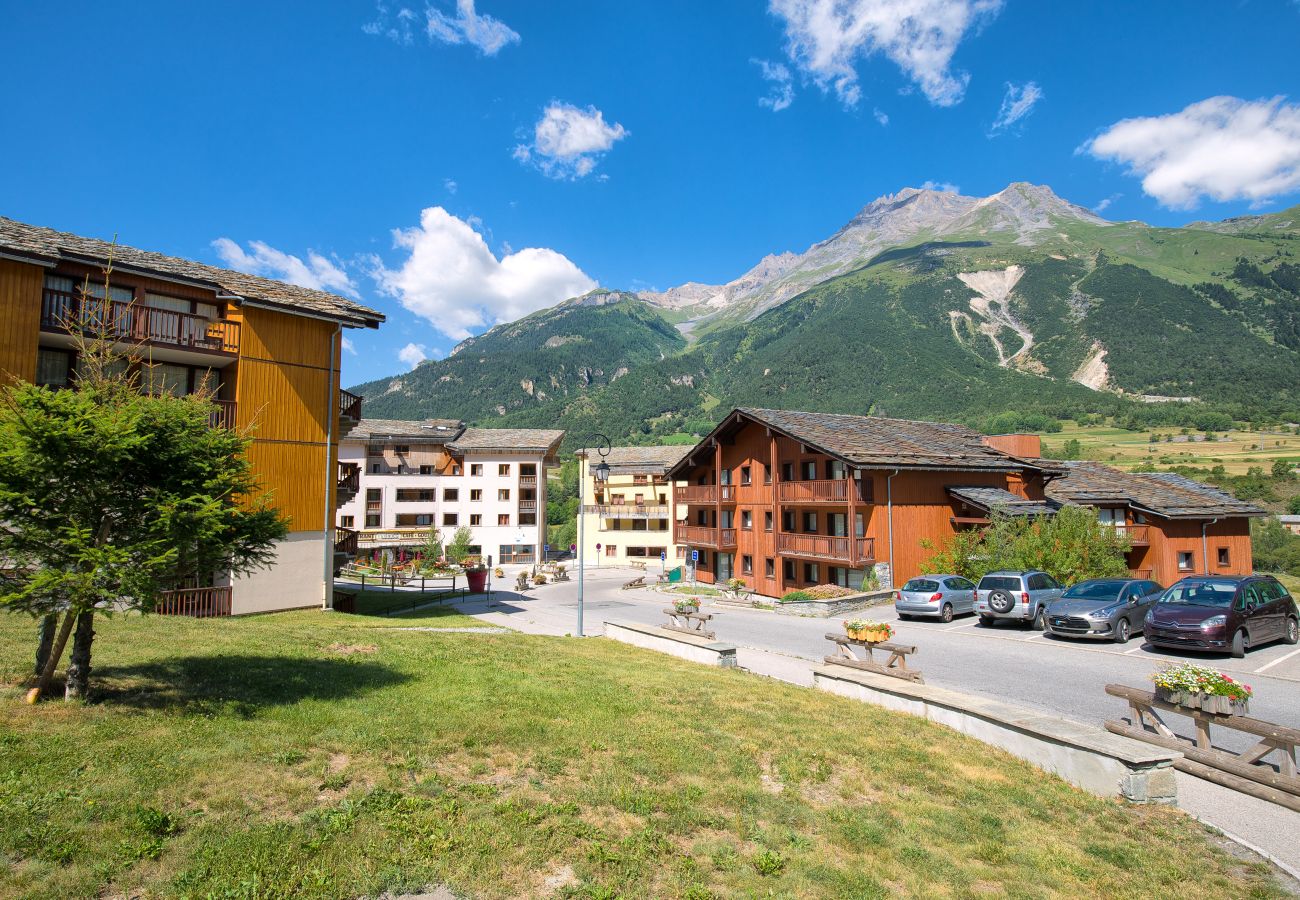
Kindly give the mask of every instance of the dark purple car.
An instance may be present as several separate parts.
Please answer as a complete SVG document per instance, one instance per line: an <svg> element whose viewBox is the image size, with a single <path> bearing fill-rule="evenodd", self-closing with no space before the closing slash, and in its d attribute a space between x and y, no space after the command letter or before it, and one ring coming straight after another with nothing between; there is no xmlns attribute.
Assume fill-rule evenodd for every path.
<svg viewBox="0 0 1300 900"><path fill-rule="evenodd" d="M1146 641L1156 647L1229 653L1236 658L1244 657L1246 650L1279 639L1291 644L1300 643L1300 613L1294 600L1283 585L1271 576L1195 576L1182 579L1167 590L1146 615L1144 630Z"/></svg>

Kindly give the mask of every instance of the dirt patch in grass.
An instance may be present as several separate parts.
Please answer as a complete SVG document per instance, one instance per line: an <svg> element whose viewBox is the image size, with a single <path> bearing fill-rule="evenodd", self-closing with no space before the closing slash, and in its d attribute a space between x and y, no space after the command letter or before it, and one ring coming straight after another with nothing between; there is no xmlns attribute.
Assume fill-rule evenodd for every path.
<svg viewBox="0 0 1300 900"><path fill-rule="evenodd" d="M349 644L340 642L336 642L325 648L330 652L336 653L341 655L362 654L372 654L378 651L378 646L373 644Z"/></svg>

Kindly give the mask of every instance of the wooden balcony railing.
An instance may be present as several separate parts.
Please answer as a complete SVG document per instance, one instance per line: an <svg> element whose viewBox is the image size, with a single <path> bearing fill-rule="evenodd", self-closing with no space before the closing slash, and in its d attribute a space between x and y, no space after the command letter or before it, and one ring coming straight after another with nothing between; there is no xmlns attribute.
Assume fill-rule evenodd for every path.
<svg viewBox="0 0 1300 900"><path fill-rule="evenodd" d="M537 508L537 504L536 500L522 500L518 501L518 511L535 511Z"/></svg>
<svg viewBox="0 0 1300 900"><path fill-rule="evenodd" d="M668 518L670 514L670 508L665 505L635 504L598 504L584 506L584 512L598 515L603 518Z"/></svg>
<svg viewBox="0 0 1300 900"><path fill-rule="evenodd" d="M723 549L736 546L736 528L730 528L719 529L703 526L696 526L677 524L674 529L674 539L675 543L686 545L692 545Z"/></svg>
<svg viewBox="0 0 1300 900"><path fill-rule="evenodd" d="M710 504L717 502L717 485L686 485L674 487L674 493L676 503Z"/></svg>
<svg viewBox="0 0 1300 900"><path fill-rule="evenodd" d="M336 530L336 537L334 547L336 554L344 554L348 556L355 556L358 551L358 532L352 529L338 527Z"/></svg>
<svg viewBox="0 0 1300 900"><path fill-rule="evenodd" d="M1130 576L1135 579L1148 580L1152 579L1153 575L1153 569L1150 568L1129 569Z"/></svg>
<svg viewBox="0 0 1300 900"><path fill-rule="evenodd" d="M521 487L535 486L537 483L537 475L521 475L519 478L519 483Z"/></svg>
<svg viewBox="0 0 1300 900"><path fill-rule="evenodd" d="M368 501L366 503L366 509L367 513L378 513L382 512L382 501Z"/></svg>
<svg viewBox="0 0 1300 900"><path fill-rule="evenodd" d="M196 617L213 617L230 616L232 612L232 588L227 587L189 588L166 591L160 593L155 612L162 615L182 615Z"/></svg>
<svg viewBox="0 0 1300 900"><path fill-rule="evenodd" d="M338 398L340 418L354 422L359 422L361 418L362 397L340 389Z"/></svg>
<svg viewBox="0 0 1300 900"><path fill-rule="evenodd" d="M220 427L231 429L236 429L236 402L224 400L210 400L217 408L212 415L211 421L212 427Z"/></svg>
<svg viewBox="0 0 1300 900"><path fill-rule="evenodd" d="M45 289L42 298L41 327L47 330L84 333L123 342L146 342L157 345L232 355L238 355L240 343L240 326L238 322L220 319L210 320L202 316L147 306L141 303L82 298L76 293Z"/></svg>
<svg viewBox="0 0 1300 900"><path fill-rule="evenodd" d="M776 548L778 552L796 556L812 557L845 562L851 564L865 563L874 561L874 539L863 537L831 536L778 532L776 536Z"/></svg>
<svg viewBox="0 0 1300 900"><path fill-rule="evenodd" d="M349 462L339 462L338 480L337 485L339 492L353 496L359 491L360 485L361 468L358 464Z"/></svg>
<svg viewBox="0 0 1300 900"><path fill-rule="evenodd" d="M1131 543L1135 547L1149 545L1149 530L1150 526L1144 525L1113 525L1117 533L1128 537Z"/></svg>
<svg viewBox="0 0 1300 900"><path fill-rule="evenodd" d="M850 489L858 491L857 499L861 502L865 502L860 488L854 479L834 479L830 480L783 481L777 482L777 495L780 502L792 504L806 503L815 504L828 504L847 503Z"/></svg>

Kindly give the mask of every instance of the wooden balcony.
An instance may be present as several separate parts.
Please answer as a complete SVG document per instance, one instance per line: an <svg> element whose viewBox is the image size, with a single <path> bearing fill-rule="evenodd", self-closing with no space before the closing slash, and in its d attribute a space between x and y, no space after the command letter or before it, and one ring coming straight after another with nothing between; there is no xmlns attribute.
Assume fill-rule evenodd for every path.
<svg viewBox="0 0 1300 900"><path fill-rule="evenodd" d="M783 481L777 483L777 497L783 504L840 504L848 502L850 489L858 490L858 502L866 502L856 481L852 479L835 479L831 480Z"/></svg>
<svg viewBox="0 0 1300 900"><path fill-rule="evenodd" d="M346 503L359 493L361 469L357 463L339 462L337 485L338 497L337 504L341 505Z"/></svg>
<svg viewBox="0 0 1300 900"><path fill-rule="evenodd" d="M671 509L665 505L633 504L599 504L584 506L584 512L597 515L602 518L618 519L669 518Z"/></svg>
<svg viewBox="0 0 1300 900"><path fill-rule="evenodd" d="M357 554L359 533L352 529L337 527L335 533L336 537L334 548L336 554L341 554L352 558Z"/></svg>
<svg viewBox="0 0 1300 900"><path fill-rule="evenodd" d="M228 616L232 615L232 588L228 587L188 588L161 592L154 611L161 615L180 615L203 618Z"/></svg>
<svg viewBox="0 0 1300 900"><path fill-rule="evenodd" d="M1130 578L1145 580L1151 580L1153 577L1153 568L1139 568L1137 569L1129 569Z"/></svg>
<svg viewBox="0 0 1300 900"><path fill-rule="evenodd" d="M1149 532L1150 526L1146 525L1116 525L1115 528L1118 534L1125 535L1128 537L1133 547L1144 547L1149 546Z"/></svg>
<svg viewBox="0 0 1300 900"><path fill-rule="evenodd" d="M535 512L537 508L537 500L518 500L518 510L521 512Z"/></svg>
<svg viewBox="0 0 1300 900"><path fill-rule="evenodd" d="M736 499L737 485L695 485L675 486L674 491L674 496L677 503L712 504L717 502L734 503Z"/></svg>
<svg viewBox="0 0 1300 900"><path fill-rule="evenodd" d="M43 291L40 323L42 330L106 338L115 341L167 347L232 356L238 355L240 344L240 326L238 322L220 319L210 320L202 316L147 306L141 303L84 298L76 293L47 289Z"/></svg>
<svg viewBox="0 0 1300 900"><path fill-rule="evenodd" d="M362 398L345 390L340 389L338 393L338 404L339 420L341 436L345 436L360 422L362 415Z"/></svg>
<svg viewBox="0 0 1300 900"><path fill-rule="evenodd" d="M535 487L537 483L537 475L519 475L519 485L522 487Z"/></svg>
<svg viewBox="0 0 1300 900"><path fill-rule="evenodd" d="M795 556L829 560L855 565L874 562L874 538L835 536L778 532L776 536L776 548L778 553Z"/></svg>
<svg viewBox="0 0 1300 900"><path fill-rule="evenodd" d="M236 401L214 400L209 401L217 407L212 416L211 420L212 428L220 427L230 429L236 429Z"/></svg>
<svg viewBox="0 0 1300 900"><path fill-rule="evenodd" d="M727 549L736 547L736 528L717 529L704 526L696 526L676 524L674 530L674 542L683 545L707 547L717 549Z"/></svg>

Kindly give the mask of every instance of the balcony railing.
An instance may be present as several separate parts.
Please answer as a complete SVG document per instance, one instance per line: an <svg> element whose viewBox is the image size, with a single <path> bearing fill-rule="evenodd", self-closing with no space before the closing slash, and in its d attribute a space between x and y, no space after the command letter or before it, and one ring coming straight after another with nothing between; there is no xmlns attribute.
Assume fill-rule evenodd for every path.
<svg viewBox="0 0 1300 900"><path fill-rule="evenodd" d="M341 419L353 422L359 422L361 418L362 397L341 389L338 393L339 413Z"/></svg>
<svg viewBox="0 0 1300 900"><path fill-rule="evenodd" d="M677 544L701 546L723 549L736 546L736 528L724 528L720 529L703 526L694 526L677 524L674 530L674 540Z"/></svg>
<svg viewBox="0 0 1300 900"><path fill-rule="evenodd" d="M352 529L338 527L335 532L336 536L334 548L336 554L343 554L351 557L356 555L358 550L358 532Z"/></svg>
<svg viewBox="0 0 1300 900"><path fill-rule="evenodd" d="M865 537L830 536L779 532L776 536L776 548L778 552L795 556L812 557L844 562L852 564L865 563L874 561L874 539Z"/></svg>
<svg viewBox="0 0 1300 900"><path fill-rule="evenodd" d="M361 469L358 464L347 462L338 462L339 467L337 485L339 493L355 496L359 490L360 484Z"/></svg>
<svg viewBox="0 0 1300 900"><path fill-rule="evenodd" d="M227 587L193 588L180 589L161 592L155 612L162 615L180 615L196 617L213 617L230 616L232 612L232 588Z"/></svg>
<svg viewBox="0 0 1300 900"><path fill-rule="evenodd" d="M717 485L686 485L674 487L674 493L676 503L711 504L717 502Z"/></svg>
<svg viewBox="0 0 1300 900"><path fill-rule="evenodd" d="M236 428L236 401L210 400L217 408L213 413L211 419L211 427L223 427L231 430Z"/></svg>
<svg viewBox="0 0 1300 900"><path fill-rule="evenodd" d="M537 506L537 500L518 500L518 509L522 512L531 512L536 510Z"/></svg>
<svg viewBox="0 0 1300 900"><path fill-rule="evenodd" d="M1150 526L1144 525L1130 525L1119 524L1111 526L1115 529L1117 534L1126 535L1134 547L1149 545L1149 530Z"/></svg>
<svg viewBox="0 0 1300 900"><path fill-rule="evenodd" d="M231 355L238 355L240 343L240 326L238 322L220 319L210 320L202 316L147 306L140 303L84 298L72 292L45 289L42 298L41 327L47 330L78 332L124 342L137 342Z"/></svg>
<svg viewBox="0 0 1300 900"><path fill-rule="evenodd" d="M857 500L863 501L861 489L854 479L833 479L829 480L783 481L777 482L777 496L781 502L791 504L807 503L814 504L828 504L847 503L850 489L857 490Z"/></svg>
<svg viewBox="0 0 1300 900"><path fill-rule="evenodd" d="M1148 580L1152 579L1153 575L1153 569L1150 568L1129 569L1130 576L1135 579Z"/></svg>
<svg viewBox="0 0 1300 900"><path fill-rule="evenodd" d="M637 504L598 504L584 506L584 512L597 515L603 518L668 518L670 514L670 507L663 505Z"/></svg>
<svg viewBox="0 0 1300 900"><path fill-rule="evenodd" d="M537 475L521 475L519 478L519 483L521 487L535 486L537 483Z"/></svg>

